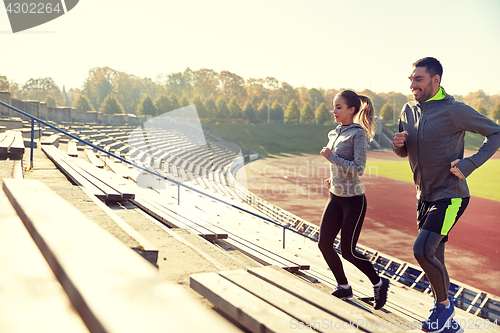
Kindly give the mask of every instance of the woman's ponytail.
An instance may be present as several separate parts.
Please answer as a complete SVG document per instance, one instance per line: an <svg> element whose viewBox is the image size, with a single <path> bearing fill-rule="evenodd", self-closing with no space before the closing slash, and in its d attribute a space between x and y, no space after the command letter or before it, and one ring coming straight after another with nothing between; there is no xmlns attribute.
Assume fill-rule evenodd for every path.
<svg viewBox="0 0 500 333"><path fill-rule="evenodd" d="M375 135L376 128L376 124L374 118L375 111L371 100L368 96L362 95L358 95L362 103L362 107L357 115L358 121L364 128L369 142L373 141L372 140Z"/></svg>

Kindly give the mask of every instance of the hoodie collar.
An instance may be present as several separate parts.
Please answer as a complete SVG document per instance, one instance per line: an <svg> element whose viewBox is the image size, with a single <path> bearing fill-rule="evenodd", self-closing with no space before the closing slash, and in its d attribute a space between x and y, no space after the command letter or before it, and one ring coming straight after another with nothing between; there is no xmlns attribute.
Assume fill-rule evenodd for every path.
<svg viewBox="0 0 500 333"><path fill-rule="evenodd" d="M446 97L446 93L443 87L441 85L438 91L434 96L424 102L427 102L435 100L441 100L445 98Z"/></svg>
<svg viewBox="0 0 500 333"><path fill-rule="evenodd" d="M341 132L353 127L357 127L362 128L362 126L358 123L351 123L353 124L345 125L339 124L336 129L339 132Z"/></svg>

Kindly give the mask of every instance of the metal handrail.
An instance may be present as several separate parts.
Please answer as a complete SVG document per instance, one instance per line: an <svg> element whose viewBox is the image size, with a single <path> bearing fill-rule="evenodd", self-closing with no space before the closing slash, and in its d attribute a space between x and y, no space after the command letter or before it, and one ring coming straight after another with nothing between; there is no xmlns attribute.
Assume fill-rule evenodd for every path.
<svg viewBox="0 0 500 333"><path fill-rule="evenodd" d="M181 186L212 199L256 217L272 223L283 228L283 248L285 248L285 229L287 229L302 236L310 239L316 241L316 240L297 231L288 227L282 225L268 218L252 212L238 206L216 197L194 188L150 170L136 164L99 147L93 144L67 132L55 126L36 117L14 107L0 100L0 104L31 119L32 127L35 121L36 121L62 133L82 143L132 166L155 176L174 183L178 185L178 200L180 204L180 186ZM33 151L33 142L31 142L32 147L31 151ZM31 139L33 140L33 134Z"/></svg>

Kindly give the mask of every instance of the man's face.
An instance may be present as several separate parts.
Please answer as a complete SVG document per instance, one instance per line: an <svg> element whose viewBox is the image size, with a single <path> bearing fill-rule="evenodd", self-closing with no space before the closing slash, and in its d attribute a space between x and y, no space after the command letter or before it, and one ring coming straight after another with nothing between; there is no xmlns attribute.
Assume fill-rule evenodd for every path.
<svg viewBox="0 0 500 333"><path fill-rule="evenodd" d="M439 83L440 79L438 74L431 78L430 74L426 72L426 67L414 67L413 71L409 77L411 83L410 88L415 100L419 102L426 101L432 97L438 92L439 88Z"/></svg>

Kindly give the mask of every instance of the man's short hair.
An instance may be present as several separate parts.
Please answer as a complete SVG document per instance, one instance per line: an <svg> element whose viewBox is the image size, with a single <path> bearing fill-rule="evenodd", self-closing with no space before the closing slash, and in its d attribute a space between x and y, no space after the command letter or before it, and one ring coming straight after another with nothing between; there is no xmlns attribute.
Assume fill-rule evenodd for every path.
<svg viewBox="0 0 500 333"><path fill-rule="evenodd" d="M426 72L429 73L429 74L431 78L435 76L435 75L439 75L441 79L442 78L443 68L439 61L435 58L431 57L426 57L416 61L413 65L415 67L424 67L426 68Z"/></svg>

